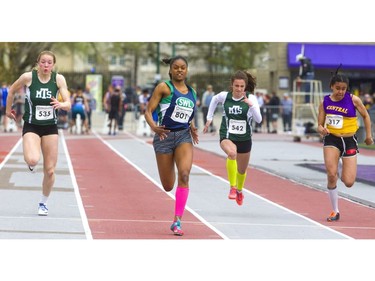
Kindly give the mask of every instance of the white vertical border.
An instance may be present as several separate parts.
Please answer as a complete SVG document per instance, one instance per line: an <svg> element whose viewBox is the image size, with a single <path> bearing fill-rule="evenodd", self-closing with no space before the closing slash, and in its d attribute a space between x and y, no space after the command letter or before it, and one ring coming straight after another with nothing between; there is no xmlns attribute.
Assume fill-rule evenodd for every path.
<svg viewBox="0 0 375 281"><path fill-rule="evenodd" d="M93 240L93 239L86 214L84 209L82 200L80 194L79 189L74 171L71 161L70 155L68 151L66 143L63 132L60 128L59 133L60 137L67 161L72 182L79 210L81 216L82 222L87 240Z"/></svg>

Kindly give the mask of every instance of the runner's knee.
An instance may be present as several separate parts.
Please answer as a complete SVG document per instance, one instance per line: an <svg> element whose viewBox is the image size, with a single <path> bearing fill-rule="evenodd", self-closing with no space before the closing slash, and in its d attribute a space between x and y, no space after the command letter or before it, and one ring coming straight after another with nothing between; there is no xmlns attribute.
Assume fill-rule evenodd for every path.
<svg viewBox="0 0 375 281"><path fill-rule="evenodd" d="M184 186L188 186L189 180L189 171L183 171L179 172L179 184L183 185Z"/></svg>
<svg viewBox="0 0 375 281"><path fill-rule="evenodd" d="M356 180L346 179L343 177L342 176L342 181L345 185L345 186L349 188L353 186L355 181Z"/></svg>
<svg viewBox="0 0 375 281"><path fill-rule="evenodd" d="M26 163L30 166L35 166L38 164L38 160L35 156L34 158L30 157L25 157L24 159Z"/></svg>

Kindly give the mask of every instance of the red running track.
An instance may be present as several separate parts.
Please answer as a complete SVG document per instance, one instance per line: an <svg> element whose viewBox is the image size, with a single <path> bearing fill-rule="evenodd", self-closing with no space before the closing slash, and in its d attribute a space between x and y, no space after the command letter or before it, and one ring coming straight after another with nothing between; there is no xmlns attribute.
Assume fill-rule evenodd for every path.
<svg viewBox="0 0 375 281"><path fill-rule="evenodd" d="M17 142L21 137L20 135L10 135L8 136L1 136L0 149L0 163L1 163L11 150Z"/></svg>
<svg viewBox="0 0 375 281"><path fill-rule="evenodd" d="M339 203L341 217L339 222L327 222L326 218L329 214L331 210L328 194L322 191L311 188L305 186L251 167L249 167L247 173L247 179L245 185L246 189L282 206L307 217L317 222L327 226L356 239L375 239L375 209L365 206L340 198ZM196 148L194 156L195 164L221 177L226 178L227 174L225 167L225 159L213 153L197 149Z"/></svg>
<svg viewBox="0 0 375 281"><path fill-rule="evenodd" d="M217 239L222 239L219 235L200 221L186 209L182 222L185 235L181 237L176 236L169 230L174 214L174 200L162 190L114 152L97 138L66 139L67 145L76 177L89 225L94 239Z"/></svg>
<svg viewBox="0 0 375 281"><path fill-rule="evenodd" d="M166 239L181 238L174 236L168 229L173 216L174 200L106 146L97 138L82 138L80 139L67 139L68 148L92 234L94 239ZM332 228L356 239L375 239L375 209L371 208L343 199L339 199L341 218L338 222L328 223L325 219L331 209L327 193L269 174L256 168L249 167L245 186L251 191L265 198L322 224ZM194 164L206 169L216 175L226 178L225 159L213 153L196 148L194 153ZM221 239L218 235L186 210L184 217L184 229L186 234L182 238L195 239ZM0 164L19 139L19 135L2 136L0 146Z"/></svg>

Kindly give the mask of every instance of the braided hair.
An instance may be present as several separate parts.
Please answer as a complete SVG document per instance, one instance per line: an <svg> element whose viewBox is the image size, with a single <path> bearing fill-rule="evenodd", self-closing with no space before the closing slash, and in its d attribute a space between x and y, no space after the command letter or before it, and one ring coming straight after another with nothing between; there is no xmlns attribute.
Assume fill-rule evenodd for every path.
<svg viewBox="0 0 375 281"><path fill-rule="evenodd" d="M334 85L335 83L339 83L342 82L347 84L347 85L349 89L349 80L347 76L338 73L339 70L342 66L341 62L340 64L334 73L332 72L331 72L330 87Z"/></svg>
<svg viewBox="0 0 375 281"><path fill-rule="evenodd" d="M169 65L170 69L171 67L175 61L180 59L184 61L187 67L188 67L188 63L186 58L180 55L177 55L177 56L169 58L164 58L161 60L164 64ZM170 71L168 72L170 79L172 79L172 77Z"/></svg>

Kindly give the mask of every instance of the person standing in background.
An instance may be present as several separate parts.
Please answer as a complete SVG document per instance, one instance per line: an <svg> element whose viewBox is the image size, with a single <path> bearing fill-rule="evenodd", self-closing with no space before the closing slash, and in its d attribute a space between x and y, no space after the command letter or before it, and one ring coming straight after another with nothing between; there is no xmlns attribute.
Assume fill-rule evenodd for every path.
<svg viewBox="0 0 375 281"><path fill-rule="evenodd" d="M293 102L291 98L290 98L288 93L284 93L283 95L283 99L281 101L281 112L283 124L283 128L284 132L290 132L292 129L292 120Z"/></svg>
<svg viewBox="0 0 375 281"><path fill-rule="evenodd" d="M210 105L212 99L215 94L215 93L213 90L213 89L212 85L207 85L206 90L203 94L202 97L202 108L203 122L204 126L207 122L207 117L208 109ZM214 127L213 120L212 121L210 124L210 132L214 132L215 131Z"/></svg>
<svg viewBox="0 0 375 281"><path fill-rule="evenodd" d="M109 130L108 135L112 135L110 134L116 135L117 131L118 122L122 109L122 94L121 87L117 85L114 91L111 95L109 101L110 106L109 107L109 112L108 116L109 120L109 126L108 124ZM111 130L112 131L114 132L112 134Z"/></svg>
<svg viewBox="0 0 375 281"><path fill-rule="evenodd" d="M271 97L268 104L267 105L269 108L270 113L269 117L271 122L272 129L271 133L277 133L278 127L278 120L280 112L280 99L277 95L276 92L272 92Z"/></svg>
<svg viewBox="0 0 375 281"><path fill-rule="evenodd" d="M92 124L91 115L92 117L92 111L96 109L96 101L93 95L90 90L90 87L88 86L87 85L83 94L87 102L88 107L86 110L87 119L88 123L88 129L91 130Z"/></svg>
<svg viewBox="0 0 375 281"><path fill-rule="evenodd" d="M260 132L262 132L262 126L264 118L265 112L265 105L264 107L265 102L264 100L263 93L261 92L256 92L256 94L255 94L257 98L258 104L259 105L262 118L262 121L259 123L255 122L255 127L254 131L255 133Z"/></svg>
<svg viewBox="0 0 375 281"><path fill-rule="evenodd" d="M1 90L2 100L2 106L1 110L2 110L4 116L3 117L3 126L4 132L7 132L8 124L8 120L5 112L6 110L7 102L7 98L9 89L7 85L8 84L4 82L3 81Z"/></svg>

